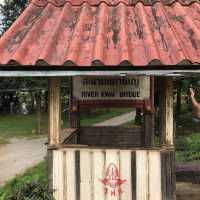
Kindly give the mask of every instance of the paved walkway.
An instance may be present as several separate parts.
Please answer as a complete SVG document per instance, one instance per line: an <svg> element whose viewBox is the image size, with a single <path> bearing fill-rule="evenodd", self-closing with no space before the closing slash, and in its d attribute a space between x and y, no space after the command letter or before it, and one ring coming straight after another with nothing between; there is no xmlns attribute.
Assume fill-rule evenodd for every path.
<svg viewBox="0 0 200 200"><path fill-rule="evenodd" d="M118 126L133 120L135 116L135 112L129 112L131 113L127 113L113 118L105 121L103 122L98 123L93 126Z"/></svg>
<svg viewBox="0 0 200 200"><path fill-rule="evenodd" d="M38 139L14 139L10 140L10 144L5 145L0 147L0 186L2 186L8 180L14 177L18 174L22 173L28 168L38 164L39 162L43 160L46 155L47 151L47 147L43 144L48 140L45 138L40 138ZM95 124L95 126L117 126L125 123L134 119L135 113L136 112L132 112L130 113L124 114L106 121L99 123Z"/></svg>

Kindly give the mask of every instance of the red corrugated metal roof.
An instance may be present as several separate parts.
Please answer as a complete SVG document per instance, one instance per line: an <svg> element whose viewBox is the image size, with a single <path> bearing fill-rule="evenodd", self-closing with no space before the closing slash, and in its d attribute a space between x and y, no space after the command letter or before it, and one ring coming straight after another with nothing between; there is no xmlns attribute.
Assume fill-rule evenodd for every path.
<svg viewBox="0 0 200 200"><path fill-rule="evenodd" d="M140 2L136 3L134 6L125 4L118 1L110 1L120 3L115 5L110 5L104 2L99 3L99 0L90 0L89 3L83 3L79 0L73 0L80 3L79 7L71 4L72 0L69 3L64 0L57 1L51 0L52 3L46 4L47 1L34 0L27 8L7 32L0 38L0 64L5 65L15 62L24 65L35 65L40 64L59 65L69 65L90 66L96 63L100 64L116 66L122 63L130 63L131 65L144 66L160 62L164 65L176 65L185 61L193 63L200 63L200 5L197 3L193 3L187 6L184 6L177 2L171 4L166 6L161 2L157 2L150 6L147 6ZM92 2L98 2L98 5L91 5ZM39 7L35 2L41 3ZM58 1L58 5L53 3Z"/></svg>
<svg viewBox="0 0 200 200"><path fill-rule="evenodd" d="M32 4L33 3L38 6L45 6L49 3L50 3L56 6L62 6L67 2L68 2L72 5L78 5L78 6L84 3L85 2L93 6L96 6L102 3L103 2L110 6L116 5L120 3L123 3L127 5L134 5L139 2L143 3L143 5L152 5L157 2L160 2L165 5L170 5L175 2L178 2L183 5L189 5L195 2L199 2L199 0L32 0Z"/></svg>

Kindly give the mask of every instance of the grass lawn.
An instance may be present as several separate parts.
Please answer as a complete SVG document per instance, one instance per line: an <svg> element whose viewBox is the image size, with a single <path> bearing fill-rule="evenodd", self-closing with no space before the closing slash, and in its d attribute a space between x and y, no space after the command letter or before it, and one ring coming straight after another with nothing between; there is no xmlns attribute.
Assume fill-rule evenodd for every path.
<svg viewBox="0 0 200 200"><path fill-rule="evenodd" d="M0 144L7 143L8 138L17 137L34 137L41 136L36 133L36 116L35 114L29 115L10 115L6 114L8 115L0 115ZM110 109L109 111L105 109L101 109L103 110L98 110L94 112L91 114L85 114L81 115L81 123L82 125L87 126L91 125L95 123L103 121L130 111L132 110L130 109ZM42 114L42 123L41 125L43 134L47 134L48 126L48 115L45 113L46 114ZM67 115L63 118L64 125L63 123L63 127L65 127L65 128L69 126L69 121Z"/></svg>
<svg viewBox="0 0 200 200"><path fill-rule="evenodd" d="M3 138L0 137L0 145L4 145L9 143L9 141L7 139Z"/></svg>
<svg viewBox="0 0 200 200"><path fill-rule="evenodd" d="M32 115L0 115L0 137L5 139L13 137L30 137L38 135L32 132L32 131L36 129L36 115L34 114ZM42 127L45 128L47 127L47 115L43 115L42 120Z"/></svg>

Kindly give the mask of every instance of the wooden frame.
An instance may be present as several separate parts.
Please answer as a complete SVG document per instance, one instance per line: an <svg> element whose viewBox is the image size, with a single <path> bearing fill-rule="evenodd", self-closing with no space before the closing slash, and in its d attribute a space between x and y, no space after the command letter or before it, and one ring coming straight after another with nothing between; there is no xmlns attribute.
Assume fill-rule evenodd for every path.
<svg viewBox="0 0 200 200"><path fill-rule="evenodd" d="M71 128L80 128L80 120L79 111L84 108L88 108L92 105L96 107L137 107L142 109L144 113L144 130L145 134L143 138L143 147L139 148L128 149L125 147L116 148L118 147L109 148L105 147L93 147L86 145L79 145L73 144L61 145L60 116L60 77L51 77L49 80L49 124L49 148L48 152L49 174L49 184L51 189L55 189L54 186L58 189L53 193L57 200L62 200L65 187L65 180L70 180L71 175L76 175L78 177L84 174L83 172L87 171L91 173L90 169L96 173L96 169L92 170L92 168L89 164L91 162L85 162L88 159L92 161L92 159L99 159L96 154L96 150L99 156L103 151L112 153L107 157L111 160L119 155L117 152L128 154L132 151L135 151L137 155L137 160L134 152L127 157L125 156L120 156L120 162L123 166L127 158L129 162L131 160L130 172L133 173L131 179L134 180L135 187L140 188L142 192L135 196L129 194L128 199L133 200L139 200L148 199L148 194L152 195L150 199L155 200L175 200L175 162L174 149L173 126L173 117L172 78L162 78L162 89L160 93L161 104L160 108L162 125L161 126L161 148L153 148L152 138L154 125L153 120L154 107L153 103L149 100L131 102L129 101L102 101L104 102L92 101L88 102L82 101L78 101L72 98L70 106L71 110L70 116L71 120ZM76 187L78 193L73 192L73 199L84 199L83 196L83 190L81 193L81 185L77 186L74 186L70 192ZM156 195L157 187L154 188L159 178L159 196ZM153 99L153 80L151 83L151 99ZM80 170L81 161L83 165L83 161L87 164ZM143 180L142 185L136 180L138 175L140 181ZM138 171L137 176L135 176L134 170L136 167ZM93 149L96 156L90 157L92 156L91 149ZM87 177L87 172L84 180L87 182L90 181ZM66 166L68 167L67 172L62 168ZM75 174L68 173L68 170L72 170ZM80 179L73 179L73 184ZM86 191L93 188L86 188L90 185L85 186ZM159 170L158 176L153 175L153 173L157 173ZM92 197L88 196L89 199L94 200ZM144 184L146 189L143 192ZM82 193L82 198L78 195ZM126 191L131 192L128 188ZM72 168L70 168L70 164L72 164ZM151 157L150 155L156 155ZM101 165L97 165L98 168ZM91 168L87 168L88 165ZM147 168L150 171L146 171ZM69 181L67 184L72 182ZM130 174L126 176L129 177Z"/></svg>
<svg viewBox="0 0 200 200"><path fill-rule="evenodd" d="M142 138L142 142L143 146L149 146L149 147L153 145L154 122L154 78L150 76L150 97L149 99L141 100L93 100L82 101L84 100L78 100L73 97L73 82L71 78L71 84L70 113L70 120L71 128L79 128L80 126L80 111L89 108L121 108L125 107L132 108L140 108L144 114L144 132Z"/></svg>

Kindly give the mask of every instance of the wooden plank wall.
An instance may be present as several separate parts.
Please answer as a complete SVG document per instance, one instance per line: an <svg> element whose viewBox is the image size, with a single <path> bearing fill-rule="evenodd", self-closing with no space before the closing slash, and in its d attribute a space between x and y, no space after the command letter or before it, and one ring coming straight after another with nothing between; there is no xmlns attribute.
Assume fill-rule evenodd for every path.
<svg viewBox="0 0 200 200"><path fill-rule="evenodd" d="M102 146L111 147L115 146L122 147L141 147L142 145L142 137L143 131L142 127L127 128L121 127L98 127L100 128L92 127L81 127L79 130L79 140L80 144L96 146Z"/></svg>
<svg viewBox="0 0 200 200"><path fill-rule="evenodd" d="M56 200L173 200L173 187L172 183L173 171L171 168L170 161L173 151L167 151L163 152L154 150L120 150L112 149L108 150L98 149L80 149L66 148L68 149L57 150L53 150L53 182L54 196ZM165 166L166 162L169 164Z"/></svg>

